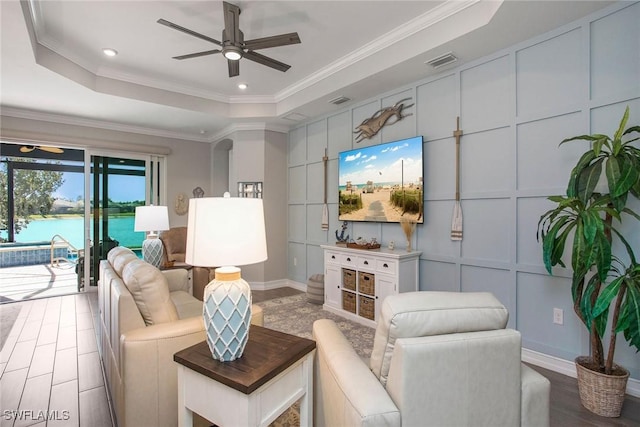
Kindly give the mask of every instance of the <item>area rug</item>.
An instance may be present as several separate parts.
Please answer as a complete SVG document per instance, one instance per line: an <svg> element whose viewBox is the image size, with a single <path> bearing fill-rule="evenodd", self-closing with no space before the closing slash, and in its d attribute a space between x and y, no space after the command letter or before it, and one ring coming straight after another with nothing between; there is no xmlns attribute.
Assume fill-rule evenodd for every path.
<svg viewBox="0 0 640 427"><path fill-rule="evenodd" d="M364 359L369 359L371 354L375 332L375 329L351 321L322 309L322 305L308 303L305 294L291 296L264 301L256 304L263 308L265 327L302 337L312 339L312 326L315 321L321 319L333 319L339 328L354 348L360 357Z"/></svg>
<svg viewBox="0 0 640 427"><path fill-rule="evenodd" d="M371 354L375 330L346 319L324 310L321 305L307 303L306 293L292 296L274 299L258 303L263 309L264 317L264 327L306 338L312 339L312 326L314 321L326 318L334 320L340 329L361 358L369 360ZM296 427L300 425L299 416L299 405L297 401L290 409L286 411L272 423L269 427Z"/></svg>

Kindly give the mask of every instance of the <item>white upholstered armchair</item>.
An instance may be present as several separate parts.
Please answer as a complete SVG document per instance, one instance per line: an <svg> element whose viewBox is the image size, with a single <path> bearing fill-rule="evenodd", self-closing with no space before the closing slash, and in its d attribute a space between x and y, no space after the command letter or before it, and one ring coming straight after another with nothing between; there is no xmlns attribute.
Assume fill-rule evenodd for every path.
<svg viewBox="0 0 640 427"><path fill-rule="evenodd" d="M506 328L508 311L492 294L485 293L412 292L387 297L383 303L381 319L378 323L369 367L362 361L332 321L325 319L314 322L313 333L317 344L314 391L315 426L549 426L549 382L546 378L521 363L521 340L519 332Z"/></svg>

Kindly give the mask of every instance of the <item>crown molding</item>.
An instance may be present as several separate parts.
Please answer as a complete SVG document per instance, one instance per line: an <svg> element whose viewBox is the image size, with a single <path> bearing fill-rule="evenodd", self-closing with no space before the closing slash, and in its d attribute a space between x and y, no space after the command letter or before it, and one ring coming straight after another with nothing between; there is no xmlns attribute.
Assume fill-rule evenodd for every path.
<svg viewBox="0 0 640 427"><path fill-rule="evenodd" d="M482 1L483 0L463 0L459 1L447 1L391 31L377 38L358 49L346 55L314 73L279 92L275 94L275 102L279 102L302 91L352 65L379 52L380 51L446 19Z"/></svg>
<svg viewBox="0 0 640 427"><path fill-rule="evenodd" d="M86 127L122 132L133 133L151 136L200 142L209 142L209 138L204 136L161 130L138 126L128 125L105 121L77 117L52 113L48 113L3 106L0 109L0 114L3 116L25 119L42 121L61 124Z"/></svg>

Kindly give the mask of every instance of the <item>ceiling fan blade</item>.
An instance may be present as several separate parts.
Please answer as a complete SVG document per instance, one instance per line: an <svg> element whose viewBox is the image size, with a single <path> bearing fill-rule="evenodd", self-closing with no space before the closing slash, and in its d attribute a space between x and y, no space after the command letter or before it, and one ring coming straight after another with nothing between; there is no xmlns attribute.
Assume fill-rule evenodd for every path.
<svg viewBox="0 0 640 427"><path fill-rule="evenodd" d="M198 57L214 54L219 53L222 51L218 49L214 49L216 50L212 50L182 55L173 57L173 59L180 60L188 59Z"/></svg>
<svg viewBox="0 0 640 427"><path fill-rule="evenodd" d="M241 12L240 8L237 6L227 2L223 2L224 17L225 27L225 34L231 44L235 44L240 41L239 30L239 16ZM225 42L228 40L224 40Z"/></svg>
<svg viewBox="0 0 640 427"><path fill-rule="evenodd" d="M227 60L228 64L229 77L234 77L239 75L239 60Z"/></svg>
<svg viewBox="0 0 640 427"><path fill-rule="evenodd" d="M156 22L160 24L179 31L183 32L187 34L218 45L222 47L222 43L219 41L194 31L173 23L164 19L160 19Z"/></svg>
<svg viewBox="0 0 640 427"><path fill-rule="evenodd" d="M35 146L29 145L27 146L21 146L20 148L20 152L25 153L29 153L35 150Z"/></svg>
<svg viewBox="0 0 640 427"><path fill-rule="evenodd" d="M281 71L286 72L291 66L276 60L260 54L252 51L249 51L244 53L243 57L250 60L261 64L275 69Z"/></svg>
<svg viewBox="0 0 640 427"><path fill-rule="evenodd" d="M64 150L60 148L56 147L39 146L38 148L43 151L56 154L60 154L64 153Z"/></svg>
<svg viewBox="0 0 640 427"><path fill-rule="evenodd" d="M251 50L255 50L281 46L301 43L298 33L294 32L295 33L290 33L256 39L250 40L244 42L244 48Z"/></svg>

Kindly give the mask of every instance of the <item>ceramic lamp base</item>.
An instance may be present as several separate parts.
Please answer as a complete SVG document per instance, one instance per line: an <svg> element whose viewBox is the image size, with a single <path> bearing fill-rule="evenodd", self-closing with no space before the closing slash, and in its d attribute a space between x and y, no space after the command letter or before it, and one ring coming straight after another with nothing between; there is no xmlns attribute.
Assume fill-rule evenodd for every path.
<svg viewBox="0 0 640 427"><path fill-rule="evenodd" d="M236 267L223 267L216 269L215 279L206 286L204 292L203 313L207 343L214 359L224 362L231 361L241 357L247 342L251 318L251 308L252 300L250 286L240 277L240 269Z"/></svg>
<svg viewBox="0 0 640 427"><path fill-rule="evenodd" d="M143 241L142 250L143 260L159 269L161 263L163 252L163 245L161 240L157 238L148 238Z"/></svg>

